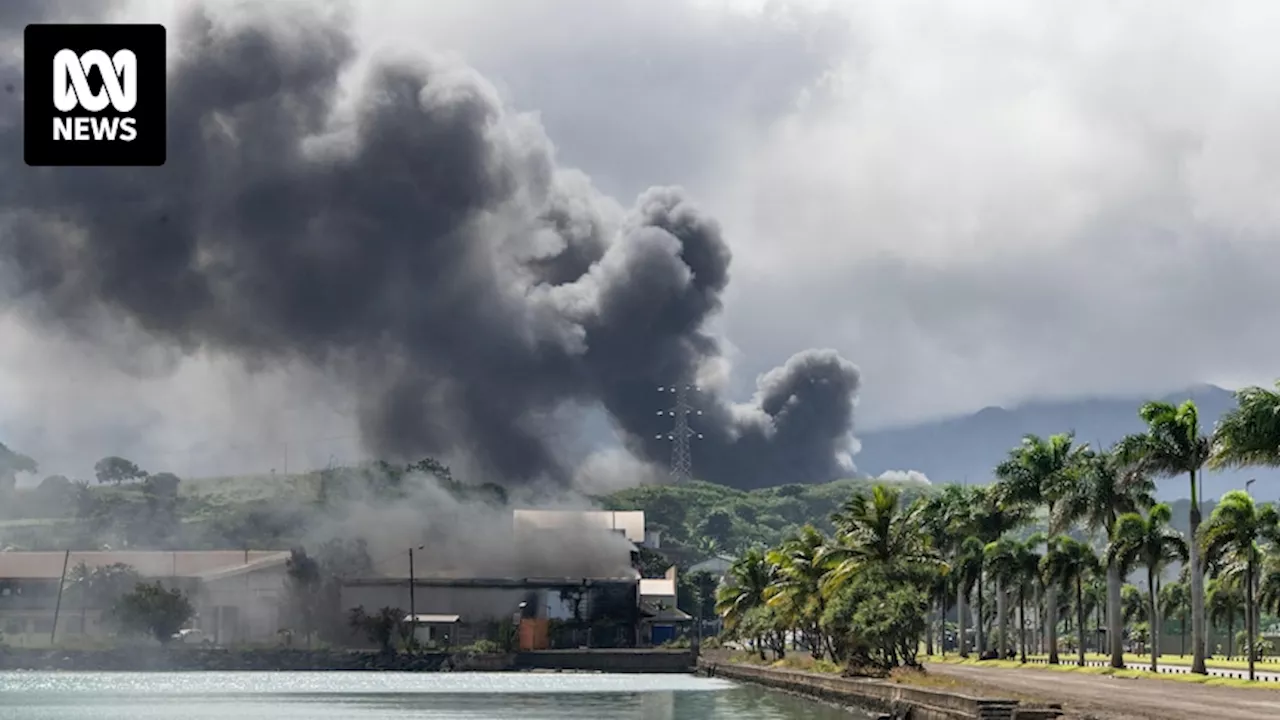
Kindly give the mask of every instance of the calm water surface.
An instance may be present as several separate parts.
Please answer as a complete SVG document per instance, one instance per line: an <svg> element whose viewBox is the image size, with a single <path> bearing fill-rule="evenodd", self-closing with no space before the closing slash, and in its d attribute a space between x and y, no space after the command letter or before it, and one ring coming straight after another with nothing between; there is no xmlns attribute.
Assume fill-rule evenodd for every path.
<svg viewBox="0 0 1280 720"><path fill-rule="evenodd" d="M408 720L553 719L628 720L861 720L869 716L751 686L721 680L679 675L547 674L535 673L373 673L310 672L250 673L134 673L0 672L0 718L7 720L327 720Z"/></svg>

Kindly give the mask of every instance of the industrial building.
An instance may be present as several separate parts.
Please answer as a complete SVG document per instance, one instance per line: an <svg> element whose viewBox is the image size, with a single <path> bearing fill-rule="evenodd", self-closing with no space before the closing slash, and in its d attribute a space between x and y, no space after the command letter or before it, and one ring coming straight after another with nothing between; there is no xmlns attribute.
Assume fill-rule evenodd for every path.
<svg viewBox="0 0 1280 720"><path fill-rule="evenodd" d="M55 638L106 637L113 630L103 617L107 608L96 605L93 593L79 591L80 566L87 570L119 564L128 566L146 581L158 581L186 592L197 612L193 623L214 643L273 641L279 628L281 600L284 592L285 565L290 553L283 551L96 551L42 552L0 551L0 627L7 643L17 646L37 647L49 645Z"/></svg>

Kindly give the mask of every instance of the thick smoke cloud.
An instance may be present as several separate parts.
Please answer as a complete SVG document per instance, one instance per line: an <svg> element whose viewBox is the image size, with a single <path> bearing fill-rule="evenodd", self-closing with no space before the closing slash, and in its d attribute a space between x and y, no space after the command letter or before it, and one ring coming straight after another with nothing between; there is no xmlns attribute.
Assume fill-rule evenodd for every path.
<svg viewBox="0 0 1280 720"><path fill-rule="evenodd" d="M92 333L102 317L121 318L166 345L230 354L253 366L303 362L324 370L357 399L361 433L370 452L390 459L463 452L487 478L510 482L568 475L547 417L565 404L604 405L634 454L664 463L670 450L659 418L657 386L693 382L708 368L724 364L719 341L705 329L729 281L730 252L718 226L676 188L650 188L627 211L594 190L584 175L557 166L552 145L534 118L507 110L485 79L451 60L383 62L374 66L349 102L342 91L357 50L339 22L291 17L288 30L261 22L223 25L198 12L169 33L179 41L169 74L169 162L162 168L23 168L18 94L8 95L0 127L6 172L0 177L0 270L12 295L50 326ZM739 486L828 479L847 471L858 370L833 351L805 351L761 377L754 401L739 406L713 396L700 398L698 476Z"/></svg>

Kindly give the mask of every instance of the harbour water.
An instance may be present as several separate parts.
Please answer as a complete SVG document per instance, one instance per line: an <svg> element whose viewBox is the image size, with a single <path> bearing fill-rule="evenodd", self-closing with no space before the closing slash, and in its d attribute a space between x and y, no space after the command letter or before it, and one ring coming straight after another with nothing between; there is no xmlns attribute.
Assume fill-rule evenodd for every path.
<svg viewBox="0 0 1280 720"><path fill-rule="evenodd" d="M146 673L0 672L0 719L5 720L347 720L483 720L495 719L544 720L730 720L863 720L871 716L752 686L686 675L628 675L549 673L439 673L255 672Z"/></svg>

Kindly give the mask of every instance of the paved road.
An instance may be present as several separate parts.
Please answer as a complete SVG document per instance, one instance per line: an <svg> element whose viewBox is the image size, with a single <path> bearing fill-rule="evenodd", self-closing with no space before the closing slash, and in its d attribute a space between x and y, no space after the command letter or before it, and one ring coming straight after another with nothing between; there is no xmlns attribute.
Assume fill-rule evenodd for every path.
<svg viewBox="0 0 1280 720"><path fill-rule="evenodd" d="M1080 718L1091 716L1111 720L1273 720L1280 717L1280 690L1215 687L1150 679L1128 679L1036 669L1006 669L969 665L927 664L930 673L959 678L995 689L1062 703L1069 716Z"/></svg>

